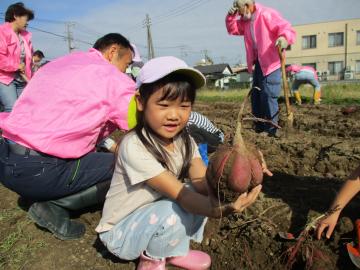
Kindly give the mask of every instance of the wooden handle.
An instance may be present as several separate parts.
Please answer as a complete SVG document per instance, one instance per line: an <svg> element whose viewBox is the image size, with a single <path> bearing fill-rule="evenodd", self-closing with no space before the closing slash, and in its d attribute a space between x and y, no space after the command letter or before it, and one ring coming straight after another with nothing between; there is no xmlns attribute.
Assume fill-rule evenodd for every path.
<svg viewBox="0 0 360 270"><path fill-rule="evenodd" d="M278 46L278 52L281 64L282 81L283 85L284 94L286 107L288 117L290 114L291 116L291 108L289 98L290 94L289 87L287 82L285 66L285 57L282 52L282 50L280 46Z"/></svg>

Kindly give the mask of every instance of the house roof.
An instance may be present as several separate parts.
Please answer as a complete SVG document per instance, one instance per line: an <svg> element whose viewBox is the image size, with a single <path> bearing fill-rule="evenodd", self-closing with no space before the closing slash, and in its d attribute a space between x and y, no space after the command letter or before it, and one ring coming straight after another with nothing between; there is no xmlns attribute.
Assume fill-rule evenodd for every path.
<svg viewBox="0 0 360 270"><path fill-rule="evenodd" d="M227 67L231 73L233 73L231 67L227 64L214 64L216 65L211 65L197 66L193 67L203 73L205 75L215 74L218 73L223 73Z"/></svg>

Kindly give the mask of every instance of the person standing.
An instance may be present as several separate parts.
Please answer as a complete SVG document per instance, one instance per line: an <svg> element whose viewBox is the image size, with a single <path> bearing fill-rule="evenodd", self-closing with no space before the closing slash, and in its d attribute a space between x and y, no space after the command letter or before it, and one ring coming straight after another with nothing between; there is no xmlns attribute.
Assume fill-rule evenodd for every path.
<svg viewBox="0 0 360 270"><path fill-rule="evenodd" d="M15 102L21 94L25 86L27 81L31 78L32 74L31 68L32 62L32 52L31 33L25 30L29 21L33 19L34 15L33 11L25 7L23 3L19 2L9 6L5 14L5 23L0 26L0 101L4 106L5 112L10 112L12 109Z"/></svg>
<svg viewBox="0 0 360 270"><path fill-rule="evenodd" d="M96 144L117 128L124 130L130 129L130 103L135 93L135 82L124 73L128 65L132 62L133 52L129 41L120 34L112 33L101 37L88 52L76 52L52 61L40 69L29 82L24 92L17 101L11 113L0 113L0 128L3 132L0 142L0 180L4 186L14 191L24 198L35 202L29 207L28 215L36 224L50 231L58 238L64 240L80 238L85 232L84 224L71 220L68 211L84 209L89 206L103 203L113 172L114 155L111 153L95 152Z"/></svg>
<svg viewBox="0 0 360 270"><path fill-rule="evenodd" d="M290 65L286 68L286 72L292 74L293 76L292 91L294 95L297 104L300 105L302 104L301 95L299 91L299 87L303 84L307 84L307 83L311 84L314 88L313 101L315 105L316 105L320 104L321 100L321 85L320 85L316 71L313 67L309 66Z"/></svg>
<svg viewBox="0 0 360 270"><path fill-rule="evenodd" d="M237 35L244 36L248 68L248 72L253 74L253 86L254 90L251 97L252 111L255 117L270 120L277 125L279 116L278 98L280 94L281 86L281 65L278 52L278 46L282 50L287 48L289 44L294 44L296 35L294 30L289 22L282 18L280 14L275 10L261 5L253 0L235 0L226 17L226 24L227 30L230 35ZM277 132L277 128L270 124L257 122L255 128L255 132L266 132L270 136L280 136Z"/></svg>

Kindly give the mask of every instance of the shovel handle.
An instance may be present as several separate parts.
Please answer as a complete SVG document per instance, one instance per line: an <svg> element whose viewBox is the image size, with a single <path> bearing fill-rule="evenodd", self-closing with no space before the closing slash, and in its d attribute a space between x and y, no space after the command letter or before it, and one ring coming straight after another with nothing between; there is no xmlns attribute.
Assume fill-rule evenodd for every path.
<svg viewBox="0 0 360 270"><path fill-rule="evenodd" d="M286 76L285 63L285 57L280 46L278 46L278 52L280 60L281 66L282 81L284 93L286 109L287 111L287 115L290 116L292 112L291 111L290 101L289 100L290 92Z"/></svg>
<svg viewBox="0 0 360 270"><path fill-rule="evenodd" d="M360 253L360 219L357 219L355 222L355 229L357 234L358 248L357 248Z"/></svg>

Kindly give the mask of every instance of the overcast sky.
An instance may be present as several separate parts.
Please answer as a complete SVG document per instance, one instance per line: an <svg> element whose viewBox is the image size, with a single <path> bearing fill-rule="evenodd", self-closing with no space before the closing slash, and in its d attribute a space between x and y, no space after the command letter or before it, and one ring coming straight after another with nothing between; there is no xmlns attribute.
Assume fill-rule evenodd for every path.
<svg viewBox="0 0 360 270"><path fill-rule="evenodd" d="M24 0L25 5L35 11L35 20L30 22L30 26L60 35L66 35L65 22L71 21L76 24L71 27L75 41L76 50L87 50L95 41L100 36L110 32L118 32L126 36L132 42L138 45L143 57L147 58L147 48L146 29L142 26L146 15L148 13L153 23L151 27L156 56L172 55L183 58L189 64L193 65L203 57L205 49L216 63L225 62L232 64L245 61L242 38L229 36L226 31L224 20L227 11L232 4L233 0L161 0L127 0L123 1L117 0L102 1L98 0L63 0L59 1L39 0ZM258 3L277 9L292 25L334 20L360 18L360 0L263 0ZM68 53L68 44L64 38L29 28L33 35L33 42L35 49L41 49L49 60ZM0 0L0 12L5 12L8 6L17 1Z"/></svg>

